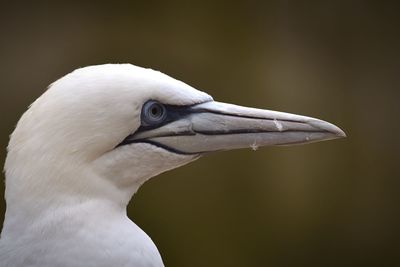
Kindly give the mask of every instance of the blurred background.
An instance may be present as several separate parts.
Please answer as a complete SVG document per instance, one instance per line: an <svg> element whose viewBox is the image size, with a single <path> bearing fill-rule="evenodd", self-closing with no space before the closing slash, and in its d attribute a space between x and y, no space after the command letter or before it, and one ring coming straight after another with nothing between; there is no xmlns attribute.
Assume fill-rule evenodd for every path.
<svg viewBox="0 0 400 267"><path fill-rule="evenodd" d="M0 105L1 117L0 140L0 161L4 162L8 137L22 113L55 80L78 67L104 63L130 63L159 70L211 94L216 100L248 106L284 111L321 118L337 125L346 131L349 138L301 146L263 148L254 153L251 149L212 154L184 167L163 174L147 182L134 197L128 208L129 215L156 243L167 267L262 266L400 266L400 142L398 137L400 129L400 3L395 1L292 1L137 1L77 2L3 1L0 5ZM5 204L2 200L0 207L0 219L2 223Z"/></svg>

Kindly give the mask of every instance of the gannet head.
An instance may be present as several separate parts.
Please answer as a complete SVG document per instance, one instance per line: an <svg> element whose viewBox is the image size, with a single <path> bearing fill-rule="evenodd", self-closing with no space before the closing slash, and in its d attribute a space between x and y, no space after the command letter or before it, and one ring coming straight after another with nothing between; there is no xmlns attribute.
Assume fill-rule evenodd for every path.
<svg viewBox="0 0 400 267"><path fill-rule="evenodd" d="M144 181L160 173L187 163L208 152L249 147L306 143L343 137L344 133L337 127L331 124L317 119L285 113L242 107L213 101L212 97L164 74L150 69L146 69L127 64L109 64L78 69L53 83L47 91L33 103L27 112L23 115L11 137L5 166L6 176L6 197L8 204L13 203L13 199L23 197L29 201L58 201L68 199L70 195L77 195L83 198L102 197L116 199L125 204Z"/></svg>

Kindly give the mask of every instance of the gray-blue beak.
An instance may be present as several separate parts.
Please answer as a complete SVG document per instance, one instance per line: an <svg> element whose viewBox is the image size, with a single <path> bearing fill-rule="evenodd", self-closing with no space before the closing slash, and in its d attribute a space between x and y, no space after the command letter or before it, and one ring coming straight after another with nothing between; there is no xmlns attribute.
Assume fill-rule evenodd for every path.
<svg viewBox="0 0 400 267"><path fill-rule="evenodd" d="M244 107L220 102L211 101L204 103L187 107L185 111L180 110L173 120L156 128L142 130L129 137L129 142L145 142L160 146L181 154L198 154L208 152L244 148L256 148L264 146L302 144L345 137L345 133L335 125L318 119L288 113Z"/></svg>

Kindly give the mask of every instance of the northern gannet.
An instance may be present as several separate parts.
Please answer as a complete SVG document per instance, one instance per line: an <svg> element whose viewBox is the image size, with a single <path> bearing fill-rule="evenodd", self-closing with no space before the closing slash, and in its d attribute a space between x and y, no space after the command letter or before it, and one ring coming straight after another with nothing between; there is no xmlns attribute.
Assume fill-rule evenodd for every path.
<svg viewBox="0 0 400 267"><path fill-rule="evenodd" d="M5 166L6 182L5 196L7 207L0 243L0 266L61 267L164 267L160 254L151 239L127 217L126 207L132 196L145 181L160 173L181 166L197 159L208 152L260 146L298 144L345 137L344 132L334 125L318 119L285 113L244 107L213 101L212 97L160 72L127 64L106 64L78 69L53 83L45 93L36 100L22 116L10 138Z"/></svg>

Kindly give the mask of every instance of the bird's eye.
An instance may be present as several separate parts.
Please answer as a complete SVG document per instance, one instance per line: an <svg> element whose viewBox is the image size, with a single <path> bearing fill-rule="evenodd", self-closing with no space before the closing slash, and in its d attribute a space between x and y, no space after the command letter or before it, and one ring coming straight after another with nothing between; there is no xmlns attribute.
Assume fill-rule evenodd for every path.
<svg viewBox="0 0 400 267"><path fill-rule="evenodd" d="M154 101L149 101L144 104L142 111L142 123L147 126L150 126L158 124L162 122L163 122L166 117L166 111L165 107L161 103Z"/></svg>

